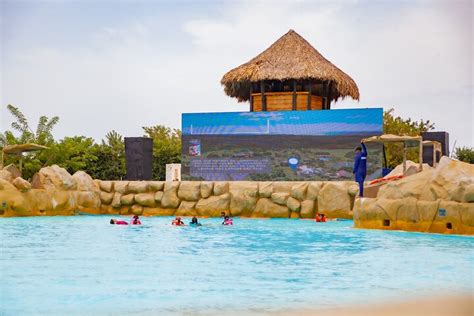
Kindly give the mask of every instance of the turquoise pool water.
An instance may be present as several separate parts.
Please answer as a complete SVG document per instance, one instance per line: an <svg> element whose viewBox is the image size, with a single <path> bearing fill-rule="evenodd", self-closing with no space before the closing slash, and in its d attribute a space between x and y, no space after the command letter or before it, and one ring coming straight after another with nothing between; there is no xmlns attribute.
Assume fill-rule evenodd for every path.
<svg viewBox="0 0 474 316"><path fill-rule="evenodd" d="M474 239L469 237L353 229L351 221L320 223L310 221L283 219L262 220L234 219L235 227L221 227L219 219L203 219L203 227L174 227L170 225L171 217L143 218L144 225L139 227L122 227L109 224L109 216L80 216L76 217L49 217L9 218L0 220L1 252L0 315L46 314L51 315L140 314L161 315L229 310L236 311L271 311L289 308L322 308L355 303L368 303L382 299L446 293L464 293L473 291Z"/></svg>

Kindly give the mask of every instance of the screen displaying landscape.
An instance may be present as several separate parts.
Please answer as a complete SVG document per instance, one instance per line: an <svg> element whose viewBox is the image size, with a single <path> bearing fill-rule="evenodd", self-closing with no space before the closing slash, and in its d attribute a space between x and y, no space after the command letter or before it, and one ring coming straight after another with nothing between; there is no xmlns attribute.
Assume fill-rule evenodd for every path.
<svg viewBox="0 0 474 316"><path fill-rule="evenodd" d="M262 180L282 181L299 180L353 180L352 171L355 147L360 144L362 138L382 134L383 109L379 108L372 109L358 109L314 111L248 112L182 114L182 180ZM368 179L380 177L382 170L382 145L368 145Z"/></svg>

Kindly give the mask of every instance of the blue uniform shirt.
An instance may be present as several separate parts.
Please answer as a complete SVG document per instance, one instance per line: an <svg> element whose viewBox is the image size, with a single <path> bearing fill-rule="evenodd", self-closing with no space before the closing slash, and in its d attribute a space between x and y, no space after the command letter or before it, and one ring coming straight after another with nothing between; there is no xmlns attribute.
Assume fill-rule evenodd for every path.
<svg viewBox="0 0 474 316"><path fill-rule="evenodd" d="M367 171L367 151L366 147L364 143L361 143L362 147L362 152L356 154L355 157L353 172L355 174L356 180L357 181L364 181Z"/></svg>

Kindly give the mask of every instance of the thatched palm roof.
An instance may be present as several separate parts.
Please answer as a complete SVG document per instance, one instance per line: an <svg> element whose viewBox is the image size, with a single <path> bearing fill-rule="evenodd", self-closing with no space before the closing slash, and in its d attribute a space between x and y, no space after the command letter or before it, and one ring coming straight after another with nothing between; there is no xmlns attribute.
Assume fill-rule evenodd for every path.
<svg viewBox="0 0 474 316"><path fill-rule="evenodd" d="M266 80L303 80L328 81L333 83L331 94L333 100L349 96L356 100L359 100L359 93L358 88L354 80L326 59L302 37L293 30L290 30L267 49L257 56L248 62L238 67L231 70L224 75L221 82L227 95L238 98L239 102L249 100L250 95L250 83Z"/></svg>

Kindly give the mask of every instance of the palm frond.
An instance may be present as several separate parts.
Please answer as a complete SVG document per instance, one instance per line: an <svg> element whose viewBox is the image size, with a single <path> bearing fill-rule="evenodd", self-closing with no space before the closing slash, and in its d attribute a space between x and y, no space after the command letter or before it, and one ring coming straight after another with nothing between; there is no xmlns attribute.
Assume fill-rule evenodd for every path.
<svg viewBox="0 0 474 316"><path fill-rule="evenodd" d="M52 130L59 122L59 117L57 116L53 116L46 125L44 131L45 133L50 134L51 134Z"/></svg>
<svg viewBox="0 0 474 316"><path fill-rule="evenodd" d="M46 125L48 121L48 118L45 116L41 116L39 119L36 131L36 138L39 138L42 133L44 132Z"/></svg>
<svg viewBox="0 0 474 316"><path fill-rule="evenodd" d="M16 107L8 103L7 108L17 121L14 127L13 123L12 122L12 127L22 132L27 131L28 131L32 132L27 119L21 111Z"/></svg>

